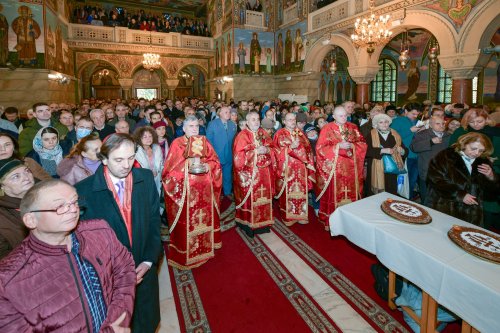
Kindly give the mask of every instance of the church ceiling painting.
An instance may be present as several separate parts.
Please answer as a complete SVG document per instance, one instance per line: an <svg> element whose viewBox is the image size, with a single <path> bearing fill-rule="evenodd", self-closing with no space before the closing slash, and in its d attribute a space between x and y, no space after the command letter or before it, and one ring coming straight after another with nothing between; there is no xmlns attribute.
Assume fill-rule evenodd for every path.
<svg viewBox="0 0 500 333"><path fill-rule="evenodd" d="M470 14L474 9L478 5L485 0L468 0L470 1L462 0L440 0L430 4L426 5L425 7L435 10L441 13L449 20L454 24L457 29L461 27Z"/></svg>

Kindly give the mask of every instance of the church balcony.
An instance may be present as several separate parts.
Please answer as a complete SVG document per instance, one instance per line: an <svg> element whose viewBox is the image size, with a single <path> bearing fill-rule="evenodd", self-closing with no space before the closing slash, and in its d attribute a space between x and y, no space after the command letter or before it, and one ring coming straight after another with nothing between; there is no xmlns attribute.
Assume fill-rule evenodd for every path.
<svg viewBox="0 0 500 333"><path fill-rule="evenodd" d="M250 29L267 29L264 18L264 13L255 11L247 10L246 9L245 18L245 28Z"/></svg>
<svg viewBox="0 0 500 333"><path fill-rule="evenodd" d="M283 10L283 24L280 26L284 26L292 24L298 22L299 20L297 5L297 3L294 3L294 4Z"/></svg>
<svg viewBox="0 0 500 333"><path fill-rule="evenodd" d="M107 27L77 24L69 24L68 37L69 46L73 48L81 48L100 49L118 51L144 51L145 47L150 45L156 49L161 49L166 52L176 52L176 49L182 48L185 52L195 55L211 55L213 52L213 39L209 37L205 37L189 35L185 35L178 33L167 33L143 31L129 29L125 27Z"/></svg>
<svg viewBox="0 0 500 333"><path fill-rule="evenodd" d="M313 12L308 15L308 35L319 33L324 34L329 32L340 31L352 28L356 19L369 14L369 0L337 0L330 4ZM397 0L375 0L375 14L378 15L390 13L392 22L404 18L404 11L406 7L415 6L427 1L425 0L413 0L409 2Z"/></svg>

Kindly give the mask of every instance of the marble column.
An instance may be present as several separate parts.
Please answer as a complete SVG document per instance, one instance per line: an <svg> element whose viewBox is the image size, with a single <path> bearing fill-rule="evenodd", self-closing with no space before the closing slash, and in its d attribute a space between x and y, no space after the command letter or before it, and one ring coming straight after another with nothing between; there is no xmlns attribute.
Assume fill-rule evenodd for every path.
<svg viewBox="0 0 500 333"><path fill-rule="evenodd" d="M369 84L367 83L363 83L361 84L357 84L356 87L356 103L362 105L370 100L369 93Z"/></svg>
<svg viewBox="0 0 500 333"><path fill-rule="evenodd" d="M130 100L132 97L132 91L133 79L118 79L122 89L122 99L126 100Z"/></svg>
<svg viewBox="0 0 500 333"><path fill-rule="evenodd" d="M489 55L482 54L479 49L478 51L470 53L459 53L447 55L441 55L438 57L439 63L444 71L452 78L452 92L451 103L464 103L470 105L472 102L472 80L486 65L489 59Z"/></svg>
<svg viewBox="0 0 500 333"><path fill-rule="evenodd" d="M458 103L470 105L472 104L472 79L452 79L452 90L451 103Z"/></svg>
<svg viewBox="0 0 500 333"><path fill-rule="evenodd" d="M348 71L351 77L356 83L357 88L356 93L356 102L362 105L370 100L369 90L369 86L372 80L373 81L379 70L379 66L378 65L351 67L353 66L348 67Z"/></svg>

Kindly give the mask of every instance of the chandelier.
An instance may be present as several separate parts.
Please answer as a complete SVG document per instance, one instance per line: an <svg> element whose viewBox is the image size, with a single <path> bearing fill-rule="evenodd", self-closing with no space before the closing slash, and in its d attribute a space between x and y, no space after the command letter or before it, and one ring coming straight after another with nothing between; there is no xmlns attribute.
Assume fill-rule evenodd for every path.
<svg viewBox="0 0 500 333"><path fill-rule="evenodd" d="M437 59L439 52L439 45L436 39L435 38L431 38L428 55L429 59L431 64L435 64L437 63Z"/></svg>
<svg viewBox="0 0 500 333"><path fill-rule="evenodd" d="M374 46L387 43L393 33L389 29L389 23L390 15L382 15L377 18L373 12L374 0L370 0L369 4L370 6L370 15L366 17L357 19L354 26L354 32L351 36L351 38L356 47L366 47L369 55L373 53L375 49Z"/></svg>
<svg viewBox="0 0 500 333"><path fill-rule="evenodd" d="M330 73L334 76L337 71L337 64L336 66L337 58L337 50L335 46L331 54L331 58L330 60L331 64L329 68Z"/></svg>
<svg viewBox="0 0 500 333"><path fill-rule="evenodd" d="M160 60L160 56L159 54L151 53L144 53L143 55L143 59L142 63L144 68L148 70L153 71L159 68L161 64Z"/></svg>
<svg viewBox="0 0 500 333"><path fill-rule="evenodd" d="M152 52L152 35L150 30L149 43L149 51L151 52L145 53L143 55L143 59L142 63L144 68L148 70L153 71L159 68L161 64L160 59L160 55Z"/></svg>
<svg viewBox="0 0 500 333"><path fill-rule="evenodd" d="M410 60L409 51L408 31L406 29L402 34L401 49L400 54L398 60L400 64L402 70L405 70L407 65Z"/></svg>

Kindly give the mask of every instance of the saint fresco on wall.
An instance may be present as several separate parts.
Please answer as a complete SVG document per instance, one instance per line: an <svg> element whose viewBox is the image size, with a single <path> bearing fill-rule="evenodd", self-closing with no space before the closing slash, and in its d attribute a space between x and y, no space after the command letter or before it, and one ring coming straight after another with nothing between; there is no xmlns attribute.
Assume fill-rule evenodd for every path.
<svg viewBox="0 0 500 333"><path fill-rule="evenodd" d="M44 57L42 52L44 47L42 7L37 5L17 5L17 3L10 1L5 4L3 10L4 14L7 19L14 19L10 23L10 30L8 36L7 35L9 55L8 61L15 67L22 67L43 68L44 64ZM5 55L5 41L0 51Z"/></svg>
<svg viewBox="0 0 500 333"><path fill-rule="evenodd" d="M340 104L348 100L354 100L356 87L354 82L350 76L347 69L349 65L348 58L344 51L339 47L335 48L326 54L322 61L320 71L321 75L318 84L318 99L320 100L321 104L331 102L338 104ZM337 69L335 73L330 73L330 67L335 61Z"/></svg>
<svg viewBox="0 0 500 333"><path fill-rule="evenodd" d="M72 74L73 69L71 51L69 48L67 41L68 37L68 29L65 23L55 14L49 9L46 12L46 53L45 57L46 61L46 68L56 71L68 74Z"/></svg>
<svg viewBox="0 0 500 333"><path fill-rule="evenodd" d="M233 66L234 60L232 43L232 35L231 31L227 31L229 32L224 33L215 40L215 76L229 75L233 73Z"/></svg>
<svg viewBox="0 0 500 333"><path fill-rule="evenodd" d="M304 37L303 35L307 29L307 23L305 20L294 25L281 29L276 32L275 56L276 74L282 74L296 72L301 72L303 67L303 63L305 59Z"/></svg>
<svg viewBox="0 0 500 333"><path fill-rule="evenodd" d="M398 58L400 53L401 48L402 34L395 36L382 51L382 57L387 57L393 60L397 66L398 71L397 76L397 103L400 105L409 102L422 102L427 99L431 94L428 88L437 89L429 86L429 78L437 73L430 73L428 54L430 44L432 36L428 31L421 29L408 30L409 54L410 59L407 68L402 69L398 62Z"/></svg>
<svg viewBox="0 0 500 333"><path fill-rule="evenodd" d="M233 51L236 56L234 66L234 73L245 74L251 74L268 75L273 73L274 38L274 34L270 32L254 32L249 30L239 29L234 29L234 40L236 45L233 49Z"/></svg>

